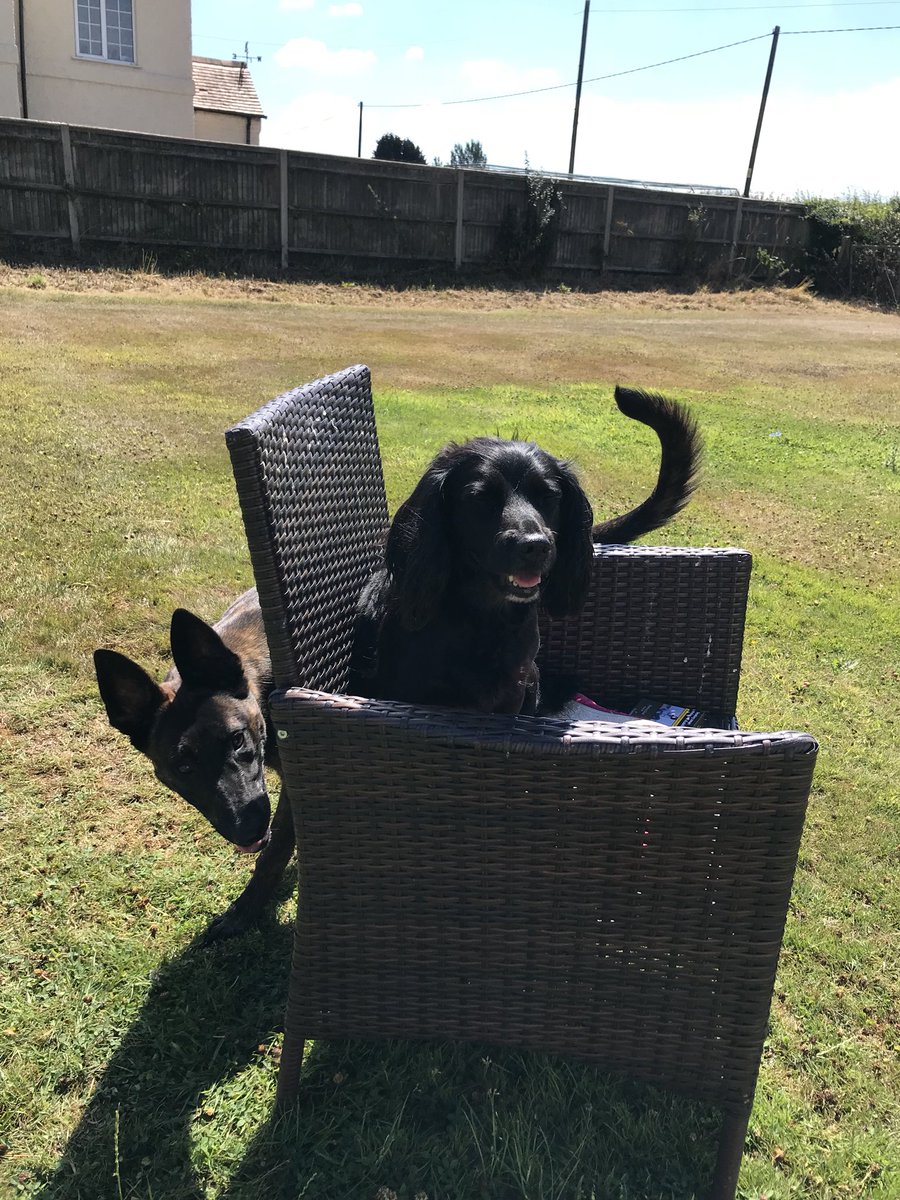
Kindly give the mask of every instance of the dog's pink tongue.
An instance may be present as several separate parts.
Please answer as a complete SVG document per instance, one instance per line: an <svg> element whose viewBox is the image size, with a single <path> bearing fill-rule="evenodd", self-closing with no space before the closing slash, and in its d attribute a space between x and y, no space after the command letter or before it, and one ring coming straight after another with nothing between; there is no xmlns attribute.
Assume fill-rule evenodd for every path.
<svg viewBox="0 0 900 1200"><path fill-rule="evenodd" d="M538 574L532 575L517 575L513 576L514 583L519 587L525 589L533 588L540 584L542 577Z"/></svg>
<svg viewBox="0 0 900 1200"><path fill-rule="evenodd" d="M268 842L270 835L270 831L267 831L263 838L249 845L236 847L239 853L244 854L249 854L256 853L263 849Z"/></svg>

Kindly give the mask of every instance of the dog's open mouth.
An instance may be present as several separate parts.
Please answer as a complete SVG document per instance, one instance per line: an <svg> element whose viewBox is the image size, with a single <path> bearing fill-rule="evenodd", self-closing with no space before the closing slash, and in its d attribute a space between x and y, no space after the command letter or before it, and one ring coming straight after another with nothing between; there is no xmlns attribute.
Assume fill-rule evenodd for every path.
<svg viewBox="0 0 900 1200"><path fill-rule="evenodd" d="M529 601L536 598L542 581L542 576L538 574L521 573L508 575L505 580L505 588L507 596L512 600Z"/></svg>
<svg viewBox="0 0 900 1200"><path fill-rule="evenodd" d="M239 845L236 847L239 853L244 854L252 854L257 853L263 849L269 842L271 835L271 829L267 829L263 837L253 843L243 846Z"/></svg>

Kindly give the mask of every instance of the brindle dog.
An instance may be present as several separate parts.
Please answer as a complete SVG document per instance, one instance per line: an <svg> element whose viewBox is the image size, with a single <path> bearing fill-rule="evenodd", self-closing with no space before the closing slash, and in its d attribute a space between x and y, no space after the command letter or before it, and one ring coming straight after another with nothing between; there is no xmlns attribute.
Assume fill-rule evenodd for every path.
<svg viewBox="0 0 900 1200"><path fill-rule="evenodd" d="M94 655L98 685L111 725L129 737L136 749L148 757L159 780L201 812L219 833L245 853L259 853L253 874L242 894L207 930L206 941L240 934L257 920L272 897L295 846L287 795L282 791L270 826L271 807L264 772L265 765L280 773L277 745L268 716L267 698L274 684L256 588L238 598L213 627L185 609L177 609L172 616L170 641L174 665L160 686L135 662L114 650L98 649Z"/></svg>

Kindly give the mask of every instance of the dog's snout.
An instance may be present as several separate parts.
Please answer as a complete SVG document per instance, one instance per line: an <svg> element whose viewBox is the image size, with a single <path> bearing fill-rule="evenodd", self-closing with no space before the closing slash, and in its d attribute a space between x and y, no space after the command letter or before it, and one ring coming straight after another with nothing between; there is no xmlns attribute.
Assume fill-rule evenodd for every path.
<svg viewBox="0 0 900 1200"><path fill-rule="evenodd" d="M270 803L267 795L256 797L244 804L235 819L235 835L233 840L242 845L254 842L263 836L269 825L270 817Z"/></svg>
<svg viewBox="0 0 900 1200"><path fill-rule="evenodd" d="M520 537L518 548L524 559L529 562L538 562L544 560L551 548L551 539L543 533L535 532Z"/></svg>
<svg viewBox="0 0 900 1200"><path fill-rule="evenodd" d="M511 563L524 567L529 566L539 568L545 564L552 551L552 540L547 534L539 531L508 531L502 536L501 543Z"/></svg>

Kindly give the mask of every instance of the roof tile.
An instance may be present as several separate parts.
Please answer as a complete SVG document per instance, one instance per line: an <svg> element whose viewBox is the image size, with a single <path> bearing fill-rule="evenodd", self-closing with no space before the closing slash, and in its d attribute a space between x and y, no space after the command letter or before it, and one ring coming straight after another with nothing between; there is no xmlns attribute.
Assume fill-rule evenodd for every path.
<svg viewBox="0 0 900 1200"><path fill-rule="evenodd" d="M234 113L247 116L264 116L248 67L244 62L197 57L192 58L194 90L194 109Z"/></svg>

